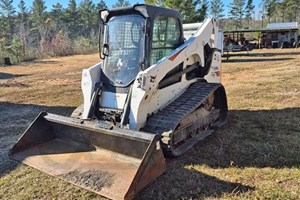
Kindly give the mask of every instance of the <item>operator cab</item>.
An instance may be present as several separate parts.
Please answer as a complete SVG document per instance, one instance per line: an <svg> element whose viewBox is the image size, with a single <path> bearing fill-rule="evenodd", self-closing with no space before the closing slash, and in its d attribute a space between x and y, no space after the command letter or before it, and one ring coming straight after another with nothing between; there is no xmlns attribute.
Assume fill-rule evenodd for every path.
<svg viewBox="0 0 300 200"><path fill-rule="evenodd" d="M100 13L101 22L100 27L100 39L99 46L100 58L103 59L102 70L102 82L107 86L104 88L111 88L113 91L116 88L128 88L135 79L139 71L146 69L167 55L172 51L181 45L184 41L181 22L179 13L176 11L164 8L141 4L137 4L132 7L121 8L109 10L101 10Z"/></svg>

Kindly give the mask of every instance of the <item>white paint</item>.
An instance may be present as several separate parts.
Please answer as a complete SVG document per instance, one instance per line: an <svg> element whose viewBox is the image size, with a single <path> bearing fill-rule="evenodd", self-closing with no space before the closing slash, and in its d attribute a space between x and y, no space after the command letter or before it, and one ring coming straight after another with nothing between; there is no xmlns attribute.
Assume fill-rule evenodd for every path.
<svg viewBox="0 0 300 200"><path fill-rule="evenodd" d="M94 91L95 85L95 83L100 81L100 74L101 64L99 63L87 69L84 69L82 73L81 85L84 101L84 108L82 116L82 119L86 119L88 118L88 114L91 107L91 98Z"/></svg>
<svg viewBox="0 0 300 200"><path fill-rule="evenodd" d="M130 128L138 130L144 126L148 116L169 104L181 95L191 83L197 81L195 80L188 81L183 77L180 83L177 83L160 90L158 87L159 82L163 79L166 74L175 67L184 61L184 66L186 66L187 59L195 59L195 61L199 61L202 66L204 66L204 46L207 42L212 48L217 48L217 40L219 36L218 31L218 23L212 19L206 19L201 25L193 36L192 36L182 45L155 64L143 71L139 72L132 88L132 94L130 116ZM217 70L221 68L221 64L220 53L218 52L213 59L212 65L216 71L210 70L209 76L207 76L207 80L213 82L219 82L220 78L213 75ZM180 52L175 59L171 60L170 58L178 53Z"/></svg>
<svg viewBox="0 0 300 200"><path fill-rule="evenodd" d="M180 96L184 92L185 92L189 85L198 80L196 79L190 80L186 80L185 75L182 76L181 82L169 86L162 89L157 89L160 82L168 72L183 62L183 70L188 65L198 62L203 66L204 64L204 46L207 42L213 49L218 47L217 43L220 36L218 30L218 23L212 19L207 19L202 23L200 24L196 32L182 45L173 51L167 56L156 63L147 69L139 72L135 81L132 87L132 92L130 108L130 128L138 130L144 126L148 116L163 108ZM94 90L94 86L97 81L100 81L100 69L101 65L98 64L87 69L83 70L82 79L82 88L84 99L84 104L83 119L87 118L89 110L91 106L91 98ZM123 109L127 98L127 94L117 94L110 92L102 92L101 99L101 107ZM216 52L213 58L211 67L208 75L204 78L209 82L220 82L220 78L215 74L221 70L221 52ZM177 55L174 59L170 59L173 55Z"/></svg>
<svg viewBox="0 0 300 200"><path fill-rule="evenodd" d="M220 83L221 81L221 53L216 51L213 56L211 66L207 75L203 77L207 80L207 82L216 83Z"/></svg>
<svg viewBox="0 0 300 200"><path fill-rule="evenodd" d="M223 44L224 40L224 37L223 30L219 30L217 40L217 47L220 51L221 49L221 53L223 56L223 46L224 42Z"/></svg>
<svg viewBox="0 0 300 200"><path fill-rule="evenodd" d="M102 92L101 95L101 107L106 108L119 109L123 109L126 101L127 95L127 94L116 93L110 92Z"/></svg>

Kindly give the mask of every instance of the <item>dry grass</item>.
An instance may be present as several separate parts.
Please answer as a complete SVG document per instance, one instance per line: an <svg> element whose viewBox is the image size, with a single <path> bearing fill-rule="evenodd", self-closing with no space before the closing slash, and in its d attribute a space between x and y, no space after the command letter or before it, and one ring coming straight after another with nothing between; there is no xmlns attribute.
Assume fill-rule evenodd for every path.
<svg viewBox="0 0 300 200"><path fill-rule="evenodd" d="M300 49L256 50L250 56L234 57L223 63L223 82L227 91L230 114L230 118L227 126L197 145L194 149L177 159L168 159L168 171L140 193L137 199L300 199L300 72ZM0 68L0 187L0 199L101 199L101 197L47 175L24 165L8 160L7 152L38 112L45 110L65 115L69 115L73 108L81 102L80 84L81 70L98 62L98 55L75 56L42 60L37 62L24 64L20 66Z"/></svg>
<svg viewBox="0 0 300 200"><path fill-rule="evenodd" d="M3 101L14 103L21 103L52 106L76 106L81 100L81 91L80 87L81 71L82 69L93 65L99 61L98 54L86 55L73 56L57 58L53 58L32 62L22 64L22 65L10 67L5 67L1 68L2 80L0 75L0 85L1 89L0 96ZM16 78L8 78L14 76Z"/></svg>

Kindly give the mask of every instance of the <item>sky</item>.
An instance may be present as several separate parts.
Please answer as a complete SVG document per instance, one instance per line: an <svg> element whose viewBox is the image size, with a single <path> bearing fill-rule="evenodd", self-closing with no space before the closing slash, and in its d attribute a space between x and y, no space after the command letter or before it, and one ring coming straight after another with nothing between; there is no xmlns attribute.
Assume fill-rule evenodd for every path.
<svg viewBox="0 0 300 200"><path fill-rule="evenodd" d="M67 7L69 1L67 0L44 0L46 4L47 10L51 10L53 5L59 2L59 3L63 5L63 7ZM255 5L255 17L258 18L259 16L260 4L261 0L253 0L253 4ZM231 0L224 0L223 2L225 6L224 9L225 10L224 13L226 17L227 15L229 10L227 5L228 5L233 1ZM106 3L109 8L113 7L111 6L118 0L105 0ZM144 0L127 0L129 1L131 5L133 5L137 3L144 3ZM32 6L32 4L33 0L24 0L25 3L28 8ZM14 0L14 4L16 8L19 3L19 0ZM94 0L92 1L96 4L100 1L98 0ZM76 0L77 4L78 5L81 1L82 0ZM209 1L211 0L206 0ZM244 0L246 1L248 0Z"/></svg>

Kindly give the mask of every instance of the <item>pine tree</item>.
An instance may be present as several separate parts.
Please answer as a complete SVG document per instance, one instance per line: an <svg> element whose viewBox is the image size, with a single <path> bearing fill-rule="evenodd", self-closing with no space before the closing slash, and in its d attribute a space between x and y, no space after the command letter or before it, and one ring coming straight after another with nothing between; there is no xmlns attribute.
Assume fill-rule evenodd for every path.
<svg viewBox="0 0 300 200"><path fill-rule="evenodd" d="M46 15L45 11L46 9L45 2L42 0L34 0L33 3L30 18L31 23L33 30L37 30L41 35L42 33L42 32L44 28L44 23L46 19Z"/></svg>
<svg viewBox="0 0 300 200"><path fill-rule="evenodd" d="M123 7L127 7L131 5L130 4L129 1L122 0L118 0L115 4L112 5L113 8Z"/></svg>
<svg viewBox="0 0 300 200"><path fill-rule="evenodd" d="M203 17L203 14L204 16L206 12L205 10L205 6L201 6L201 0L164 0L163 3L164 7L170 8L178 11L180 14L184 23L189 23L198 21L202 21Z"/></svg>
<svg viewBox="0 0 300 200"><path fill-rule="evenodd" d="M272 19L273 15L275 15L278 5L278 0L263 0L263 3L262 1L264 8L264 9L266 12L266 16L268 17L268 21L271 22L271 17Z"/></svg>
<svg viewBox="0 0 300 200"><path fill-rule="evenodd" d="M31 28L31 32L32 42L34 43L34 47L39 49L40 56L47 52L48 48L47 49L48 43L47 45L48 41L46 38L47 32L46 24L45 22L47 17L46 14L46 9L45 2L42 0L34 0L32 6L31 14L29 20L30 18Z"/></svg>
<svg viewBox="0 0 300 200"><path fill-rule="evenodd" d="M207 0L145 0L145 3L153 5L161 6L173 9L178 11L180 14L184 23L188 23L195 22L203 21L204 19L207 15L208 8L209 6Z"/></svg>
<svg viewBox="0 0 300 200"><path fill-rule="evenodd" d="M287 17L288 21L298 21L300 10L300 0L286 0L287 12Z"/></svg>
<svg viewBox="0 0 300 200"><path fill-rule="evenodd" d="M54 20L57 27L57 29L62 29L62 27L63 27L65 23L64 22L64 11L63 6L59 3L58 3L54 5L53 6L52 10L50 14L51 14L51 18Z"/></svg>
<svg viewBox="0 0 300 200"><path fill-rule="evenodd" d="M39 27L43 26L44 23L46 19L46 9L45 2L42 0L34 0L32 8L31 20L33 24L33 27Z"/></svg>
<svg viewBox="0 0 300 200"><path fill-rule="evenodd" d="M28 9L27 9L24 1L22 0L21 0L19 4L18 3L19 13L19 18L18 16L19 22L19 28L18 32L20 39L21 37L22 45L22 49L23 57L26 53L26 51L28 47L29 37L29 26L28 17L29 13Z"/></svg>
<svg viewBox="0 0 300 200"><path fill-rule="evenodd" d="M208 7L208 3L207 0L197 0L195 3L195 7L200 6L200 9L197 9L196 12L195 16L193 17L193 21L198 22L200 22L204 20L207 16Z"/></svg>
<svg viewBox="0 0 300 200"><path fill-rule="evenodd" d="M21 0L19 4L18 3L19 13L20 17L22 22L26 22L28 18L28 11L26 7L25 2L22 0Z"/></svg>
<svg viewBox="0 0 300 200"><path fill-rule="evenodd" d="M78 12L80 17L80 32L82 36L88 37L91 33L91 31L98 27L97 18L98 20L98 11L97 11L95 6L92 1L93 0L83 0L80 4L78 8Z"/></svg>
<svg viewBox="0 0 300 200"><path fill-rule="evenodd" d="M78 17L78 12L77 5L75 0L69 0L69 3L67 9L66 7L65 17L64 22L65 20L66 25L69 35L70 38L73 39L77 37L78 35L78 33L77 33L79 29L78 21L79 15Z"/></svg>
<svg viewBox="0 0 300 200"><path fill-rule="evenodd" d="M283 2L279 2L278 5L279 13L280 11L281 22L286 22L286 14L287 6L286 8L287 4L286 6L286 1L281 1Z"/></svg>
<svg viewBox="0 0 300 200"><path fill-rule="evenodd" d="M252 0L248 0L245 8L245 18L247 21L249 25L250 20L252 20L252 14L254 11L255 5L254 7L253 2Z"/></svg>
<svg viewBox="0 0 300 200"><path fill-rule="evenodd" d="M108 7L104 0L100 0L100 1L96 6L96 10L98 11L103 9L107 9Z"/></svg>
<svg viewBox="0 0 300 200"><path fill-rule="evenodd" d="M230 9L229 14L231 19L233 19L234 25L236 28L237 29L242 27L242 21L244 14L244 4L245 4L244 0L233 0L233 1L229 6Z"/></svg>
<svg viewBox="0 0 300 200"><path fill-rule="evenodd" d="M16 12L15 9L12 4L13 2L13 0L0 0L0 8L2 12L0 13L4 16L2 16L2 20L3 26L1 31L3 35L6 35L8 44L11 43L12 38L13 34L13 27L14 23L13 16L15 13Z"/></svg>
<svg viewBox="0 0 300 200"><path fill-rule="evenodd" d="M164 0L145 0L145 3L150 5L163 6L164 6Z"/></svg>
<svg viewBox="0 0 300 200"><path fill-rule="evenodd" d="M211 5L210 7L211 13L214 18L220 18L224 17L224 13L223 15L224 9L224 5L222 1L218 0L213 0L211 1Z"/></svg>

